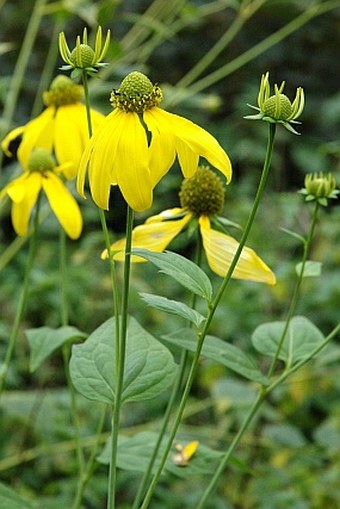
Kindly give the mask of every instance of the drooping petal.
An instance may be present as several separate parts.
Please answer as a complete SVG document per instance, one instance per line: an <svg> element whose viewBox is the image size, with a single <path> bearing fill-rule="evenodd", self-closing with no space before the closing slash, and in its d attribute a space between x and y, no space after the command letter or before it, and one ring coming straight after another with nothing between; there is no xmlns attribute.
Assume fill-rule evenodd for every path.
<svg viewBox="0 0 340 509"><path fill-rule="evenodd" d="M23 138L18 150L18 158L23 167L27 168L28 163L31 153L34 148L44 148L52 152L53 147L54 129L54 117L55 111L54 107L47 107L39 116L32 120L25 126L25 130L23 134Z"/></svg>
<svg viewBox="0 0 340 509"><path fill-rule="evenodd" d="M221 277L225 276L233 259L239 244L234 238L211 228L209 218L205 216L200 216L199 221L200 229L204 248L210 268ZM272 285L276 283L276 279L273 273L269 268L257 255L251 248L244 247L238 262L232 274L233 278L266 283Z"/></svg>
<svg viewBox="0 0 340 509"><path fill-rule="evenodd" d="M82 229L82 218L79 207L76 201L67 189L61 179L51 172L47 172L42 181L42 185L52 209L57 218L68 236L72 239L76 239L80 236Z"/></svg>
<svg viewBox="0 0 340 509"><path fill-rule="evenodd" d="M219 170L225 175L227 182L231 181L232 173L231 163L228 156L216 139L212 135L202 128L190 121L184 118L155 107L151 111L155 121L160 127L160 133L170 131L175 138L175 146L177 154L181 163L183 162L183 173L187 173L192 170L187 166L193 164L193 155L188 155L191 151L196 157L201 156L205 158L210 164Z"/></svg>
<svg viewBox="0 0 340 509"><path fill-rule="evenodd" d="M1 147L5 154L9 157L13 156L12 152L9 149L9 147L10 143L21 136L25 130L26 126L21 126L14 129L10 132L7 135L2 141L1 143Z"/></svg>
<svg viewBox="0 0 340 509"><path fill-rule="evenodd" d="M175 238L189 221L191 218L191 214L187 213L182 219L154 222L148 222L133 229L132 236L132 249L137 248L145 249L156 252L163 252L171 241ZM118 261L123 261L126 241L125 238L112 244L111 249L119 252L114 255L114 259ZM143 262L146 260L137 256L132 256L132 262ZM107 251L105 250L102 254L102 258L107 258Z"/></svg>
<svg viewBox="0 0 340 509"><path fill-rule="evenodd" d="M73 166L69 167L64 173L67 179L75 178L77 172L80 160L86 145L89 139L87 119L85 106L80 102L59 107L56 113L55 120L55 134L54 145L57 160L60 165L66 162L72 162ZM104 115L94 110L91 110L91 123L93 131L95 131L99 123L104 119Z"/></svg>
<svg viewBox="0 0 340 509"><path fill-rule="evenodd" d="M156 215L151 216L146 219L145 223L151 223L158 222L166 220L173 219L177 217L178 219L185 214L187 214L187 209L185 209L181 207L174 207L176 208L167 209L163 211Z"/></svg>
<svg viewBox="0 0 340 509"><path fill-rule="evenodd" d="M79 166L77 178L77 190L81 196L85 197L84 192L85 178L87 169L89 166L89 180L92 196L96 204L103 209L108 209L108 205L111 186L116 184L116 180L114 174L114 158L117 148L117 132L124 127L123 122L124 118L117 108L107 116L101 123L96 131L88 142L86 146L82 157Z"/></svg>
<svg viewBox="0 0 340 509"><path fill-rule="evenodd" d="M27 180L29 175L26 171L25 173L21 175L17 178L12 181L5 187L3 191L9 196L12 201L16 203L20 203L24 198L26 193L27 187Z"/></svg>
<svg viewBox="0 0 340 509"><path fill-rule="evenodd" d="M169 170L173 164L176 156L175 143L175 138L171 132L166 128L168 127L162 125L164 119L154 114L157 108L153 108L143 113L143 118L148 128L152 135L151 142L149 149L149 160L150 174L153 186L154 187Z"/></svg>
<svg viewBox="0 0 340 509"><path fill-rule="evenodd" d="M117 148L114 161L117 183L126 201L133 210L142 211L151 207L153 197L152 193L153 187L149 166L149 154L146 133L136 113L122 113L125 116L122 130L118 133Z"/></svg>
<svg viewBox="0 0 340 509"><path fill-rule="evenodd" d="M27 233L29 221L32 209L35 204L42 185L42 178L40 173L36 172L29 173L27 172L16 180L20 180L19 184L20 190L15 189L15 180L11 184L15 199L18 199L20 195L23 198L19 201L13 201L11 212L12 223L15 231L19 236L25 236ZM22 195L21 188L23 182L25 191ZM11 188L7 192L11 198Z"/></svg>

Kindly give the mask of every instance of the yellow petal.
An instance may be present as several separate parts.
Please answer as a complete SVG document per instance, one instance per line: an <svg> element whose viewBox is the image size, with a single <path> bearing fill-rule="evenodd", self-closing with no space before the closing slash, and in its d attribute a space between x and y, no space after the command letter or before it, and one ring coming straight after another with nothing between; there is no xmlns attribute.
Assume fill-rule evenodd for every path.
<svg viewBox="0 0 340 509"><path fill-rule="evenodd" d="M225 276L233 259L239 244L235 239L221 232L211 229L209 218L205 216L201 216L199 221L203 244L210 268L221 277ZM244 247L238 262L232 274L233 278L266 283L272 285L276 283L276 279L274 274L269 268L257 255L251 248Z"/></svg>
<svg viewBox="0 0 340 509"><path fill-rule="evenodd" d="M82 218L79 207L76 201L67 189L61 179L51 172L47 172L43 180L43 188L46 194L51 207L54 213L68 236L72 239L76 239L80 236L82 228Z"/></svg>
<svg viewBox="0 0 340 509"><path fill-rule="evenodd" d="M145 223L147 224L172 219L183 214L183 213L187 213L187 209L186 209L179 207L174 207L176 208L167 209L156 215L150 216L146 219Z"/></svg>
<svg viewBox="0 0 340 509"><path fill-rule="evenodd" d="M42 179L41 174L37 172L30 173L26 172L22 177L19 177L20 181L20 186L22 181L24 181L25 187L25 192L22 196L21 200L13 203L11 212L12 222L14 229L19 236L25 236L27 233L29 221L32 209L35 204L42 185ZM16 195L17 199L18 195Z"/></svg>
<svg viewBox="0 0 340 509"><path fill-rule="evenodd" d="M184 163L182 169L184 174L190 173L191 169L189 165L194 164L194 157L202 156L213 166L219 170L225 175L227 182L231 181L232 173L231 163L228 156L216 139L209 133L189 120L174 114L165 111L159 108L152 108L153 119L158 123L161 133L169 132L175 137L175 147L180 163ZM196 163L195 169L198 167Z"/></svg>
<svg viewBox="0 0 340 509"><path fill-rule="evenodd" d="M108 209L108 205L110 193L111 185L116 184L113 162L117 147L117 134L123 127L124 116L120 110L116 109L107 116L103 120L87 144L80 162L77 177L77 191L84 197L84 192L85 178L88 165L89 167L89 180L92 196L96 204L103 209Z"/></svg>
<svg viewBox="0 0 340 509"><path fill-rule="evenodd" d="M161 252L165 250L168 245L181 231L191 218L191 214L188 214L181 219L157 222L146 223L133 229L132 236L132 249L137 248L147 249L156 252ZM111 249L114 251L121 251L113 256L116 261L124 261L125 238L112 244ZM132 262L143 262L146 260L137 256L132 256ZM105 250L102 254L102 259L107 258L107 251Z"/></svg>
<svg viewBox="0 0 340 509"><path fill-rule="evenodd" d="M43 113L31 121L25 126L25 130L23 134L23 138L18 150L18 159L25 169L27 169L28 161L32 151L35 148L45 148L51 152L53 148L54 130L54 117L55 109L52 107L47 107Z"/></svg>
<svg viewBox="0 0 340 509"><path fill-rule="evenodd" d="M114 161L117 183L126 201L133 210L142 211L151 207L153 198L153 183L150 175L149 162L149 154L145 130L141 124L137 114L133 113L124 113L125 116L123 124L123 128L118 135L117 144L117 148Z"/></svg>
<svg viewBox="0 0 340 509"><path fill-rule="evenodd" d="M25 130L26 126L21 126L16 128L9 133L7 135L2 141L1 143L1 147L5 154L9 157L13 156L12 152L10 152L9 147L10 143L21 136Z"/></svg>
<svg viewBox="0 0 340 509"><path fill-rule="evenodd" d="M154 187L169 170L173 164L176 156L175 145L175 138L171 132L167 128L162 125L163 117L157 117L157 108L153 108L143 113L143 118L149 130L152 134L151 143L149 149L149 160L150 174L153 186Z"/></svg>
<svg viewBox="0 0 340 509"><path fill-rule="evenodd" d="M16 203L20 203L24 199L27 189L27 179L29 176L28 172L26 172L19 177L15 179L6 186L3 191L9 196L12 201Z"/></svg>
<svg viewBox="0 0 340 509"><path fill-rule="evenodd" d="M71 166L64 171L66 178L70 179L76 176L80 160L86 145L89 139L89 133L85 106L81 102L73 104L61 106L57 109L55 120L55 125L54 144L56 156L58 163L62 164L66 162L72 162L74 166ZM100 113L91 109L91 122L93 131L95 131L98 125L105 117Z"/></svg>

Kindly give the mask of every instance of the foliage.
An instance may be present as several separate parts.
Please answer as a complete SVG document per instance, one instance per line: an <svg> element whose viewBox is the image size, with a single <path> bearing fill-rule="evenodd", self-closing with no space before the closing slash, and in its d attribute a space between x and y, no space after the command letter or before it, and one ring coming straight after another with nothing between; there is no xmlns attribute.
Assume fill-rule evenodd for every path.
<svg viewBox="0 0 340 509"><path fill-rule="evenodd" d="M156 0L149 2L107 0L59 2L36 0L33 10L29 2L2 2L0 101L3 107L0 126L1 136L42 112L42 94L62 65L57 46L58 33L63 30L70 42L87 27L92 42L98 25L113 33L104 68L88 82L92 105L105 114L110 113L109 94L129 72L138 69L163 88L165 109L192 119L212 132L232 159L234 176L227 190L225 231L241 239L266 155L266 127L259 122L247 122L248 104L256 101L260 75L268 71L277 84L286 81L285 93L292 98L298 85L304 88L307 99L298 138L278 126L266 191L247 241L276 273L277 284L271 288L245 281L231 281L214 310L214 300L222 282L205 264L192 263L196 239L190 230L178 236L167 253L135 252L149 261L131 266L124 380L117 378L120 349L117 324L112 315L112 274L100 255L105 246L99 214L93 203L77 196L72 182L67 185L82 210L85 228L80 240L66 242L66 277L61 276L59 225L42 200L38 247L30 276L28 296L0 403L1 426L0 433L0 506L7 509L71 507L88 509L106 507L108 466L112 460L111 415L106 406L115 405L121 382L122 396L117 451L117 508L130 508L157 441L179 364L186 366L185 377L197 356L197 367L181 423L149 507L192 509L199 506L201 497L248 415L253 417L230 455L226 473L220 477L207 505L214 509L238 507L264 509L336 508L339 500L339 345L329 335L339 322L339 208L336 202L320 209L307 259L303 259L314 207L297 194L307 172L331 172L340 183L338 33L340 1L247 0L239 1ZM4 359L20 299L32 232L26 238L14 237L8 200L0 201L0 358ZM136 223L177 204L181 175L177 164L156 188L152 210L135 214ZM125 203L115 187L106 217L111 236L124 235ZM20 171L18 163L3 154L0 190ZM176 464L175 455L195 439L200 444L186 467ZM300 277L299 299L285 331L294 286ZM152 472L156 474L171 431L165 432ZM124 287L124 266L116 264L116 288ZM180 391L170 417L175 423ZM67 294L67 319L61 302ZM201 352L196 348L204 335Z"/></svg>

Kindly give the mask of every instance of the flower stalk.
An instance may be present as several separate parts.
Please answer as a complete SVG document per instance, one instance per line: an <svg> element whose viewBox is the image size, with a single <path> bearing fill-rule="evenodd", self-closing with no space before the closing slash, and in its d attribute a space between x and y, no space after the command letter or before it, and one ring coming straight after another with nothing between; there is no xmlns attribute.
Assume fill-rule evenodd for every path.
<svg viewBox="0 0 340 509"><path fill-rule="evenodd" d="M25 312L29 288L30 277L37 248L40 206L41 200L41 193L40 191L36 203L32 234L30 238L29 250L27 260L21 292L19 297L18 306L8 344L4 361L1 367L0 376L0 398L2 393L6 379L10 363L12 358L19 333L20 325Z"/></svg>
<svg viewBox="0 0 340 509"><path fill-rule="evenodd" d="M238 248L227 273L221 284L214 300L209 309L209 312L202 329L198 334L198 338L197 346L177 412L165 449L157 469L146 493L141 509L146 509L148 508L155 489L163 469L182 418L183 413L187 402L196 373L204 341L218 305L229 282L244 247L254 221L265 187L269 173L274 143L276 127L275 123L269 123L269 130L266 154L260 181L251 211Z"/></svg>

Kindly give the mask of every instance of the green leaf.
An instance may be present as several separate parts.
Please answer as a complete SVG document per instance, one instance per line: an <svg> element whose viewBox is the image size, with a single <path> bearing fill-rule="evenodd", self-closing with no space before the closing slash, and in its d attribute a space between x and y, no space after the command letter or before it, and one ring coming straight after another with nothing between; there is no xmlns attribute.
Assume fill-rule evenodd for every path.
<svg viewBox="0 0 340 509"><path fill-rule="evenodd" d="M134 249L133 253L146 259L151 262L159 268L161 273L167 274L173 278L179 283L195 294L204 298L209 302L211 302L212 294L212 287L209 279L203 270L194 263L181 255L168 251L161 253L155 253L147 250L139 249Z"/></svg>
<svg viewBox="0 0 340 509"><path fill-rule="evenodd" d="M150 431L146 431L137 434L131 437L120 435L118 441L118 451L117 466L123 470L145 472L157 441L158 437L158 433ZM193 475L210 474L215 471L223 454L208 447L203 444L199 443L198 448L186 467L176 465L173 458L176 453L175 446L169 456L165 466L165 470L183 478L189 477ZM111 445L109 440L103 451L97 459L100 463L109 464L111 453ZM165 436L153 468L153 473L159 464L159 460L163 451L168 437ZM184 446L193 439L192 438L184 440L176 439L175 444L179 443Z"/></svg>
<svg viewBox="0 0 340 509"><path fill-rule="evenodd" d="M32 505L26 500L21 497L13 490L11 488L0 482L0 507L4 509L32 509Z"/></svg>
<svg viewBox="0 0 340 509"><path fill-rule="evenodd" d="M153 398L170 386L173 381L176 371L176 365L169 350L141 327L135 319L129 317L127 336L126 352L122 401L140 401ZM94 331L83 344L73 346L70 364L71 377L76 389L88 399L100 401L111 404L115 402L116 385L115 364L115 318L110 318Z"/></svg>
<svg viewBox="0 0 340 509"><path fill-rule="evenodd" d="M168 299L164 297L152 294L144 293L140 293L140 295L145 302L150 306L162 311L179 316L193 323L198 327L203 323L204 317L199 313L195 310L192 309L185 304L177 301Z"/></svg>
<svg viewBox="0 0 340 509"><path fill-rule="evenodd" d="M30 348L30 372L34 372L47 357L65 343L81 339L85 339L86 335L73 326L65 326L57 329L53 329L49 327L41 327L33 329L29 329L25 331Z"/></svg>
<svg viewBox="0 0 340 509"><path fill-rule="evenodd" d="M202 352L202 356L216 361L248 379L259 383L263 385L267 385L271 382L261 372L250 358L244 354L242 350L214 336L207 335L204 341ZM168 335L162 336L162 339L192 352L196 352L197 338L193 330L184 328Z"/></svg>
<svg viewBox="0 0 340 509"><path fill-rule="evenodd" d="M303 277L319 277L321 274L322 263L313 261L307 261L305 264L303 273ZM302 262L296 265L296 271L299 277L302 269Z"/></svg>
<svg viewBox="0 0 340 509"><path fill-rule="evenodd" d="M324 340L324 336L318 328L313 323L303 316L295 316L291 321L281 349L278 357L285 362L289 366L306 357ZM270 357L274 357L285 327L285 321L280 322L273 322L265 323L256 328L252 336L252 341L253 345L257 351Z"/></svg>

